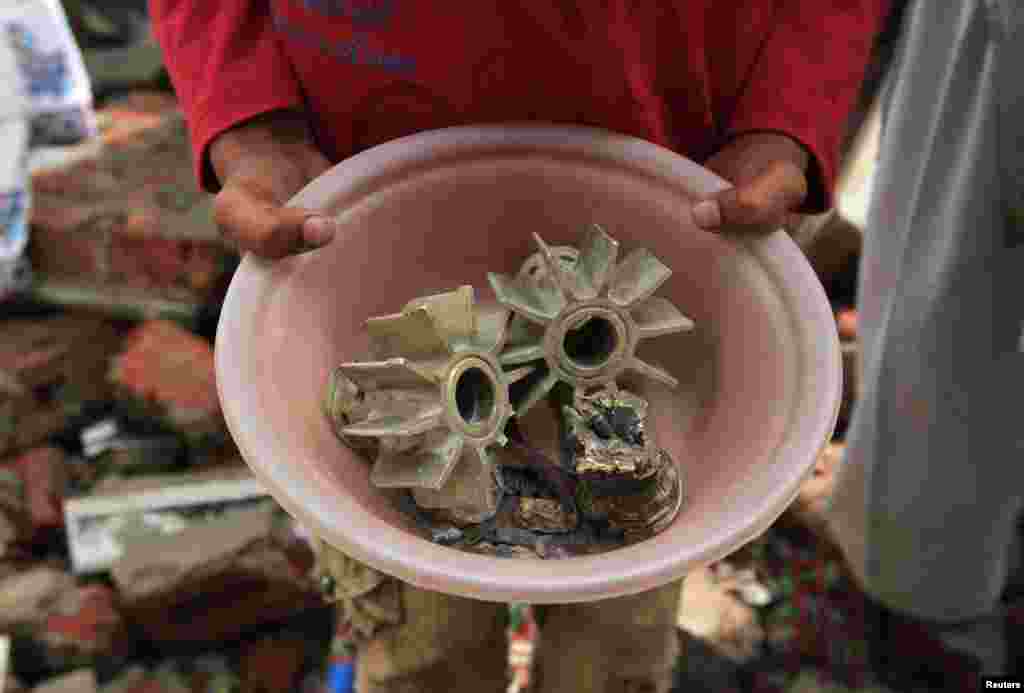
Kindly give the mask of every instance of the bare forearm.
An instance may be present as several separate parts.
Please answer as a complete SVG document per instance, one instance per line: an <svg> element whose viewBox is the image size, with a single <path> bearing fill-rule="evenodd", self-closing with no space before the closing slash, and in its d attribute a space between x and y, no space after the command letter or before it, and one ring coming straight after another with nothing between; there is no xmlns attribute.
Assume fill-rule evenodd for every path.
<svg viewBox="0 0 1024 693"><path fill-rule="evenodd" d="M215 200L214 213L218 228L242 249L272 259L326 244L334 236L334 221L316 211L286 206L287 202L310 181L328 169L330 164L316 147L303 114L292 110L276 110L247 120L224 131L214 138L209 147L209 160L220 189Z"/></svg>
<svg viewBox="0 0 1024 693"><path fill-rule="evenodd" d="M301 112L290 110L277 110L256 117L239 124L218 135L210 144L209 155L214 172L220 184L244 170L274 165L277 177L282 178L281 187L298 190L320 170L326 161L316 147L305 117Z"/></svg>

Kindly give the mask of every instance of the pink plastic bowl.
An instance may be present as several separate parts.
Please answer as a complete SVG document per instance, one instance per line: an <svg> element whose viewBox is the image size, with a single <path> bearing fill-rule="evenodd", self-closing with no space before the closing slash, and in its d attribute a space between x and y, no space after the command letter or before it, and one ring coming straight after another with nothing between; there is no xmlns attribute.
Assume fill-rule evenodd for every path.
<svg viewBox="0 0 1024 693"><path fill-rule="evenodd" d="M721 558L762 533L791 502L833 429L841 396L840 352L832 313L817 278L794 243L783 232L743 243L695 228L689 211L695 196L723 189L728 184L693 162L650 143L593 129L535 126L446 128L392 141L344 161L300 191L291 204L326 210L341 221L342 234L326 248L272 263L247 255L230 285L218 330L216 352L219 392L228 425L246 461L283 507L332 545L363 562L420 587L487 600L544 603L586 601L638 592L684 576L693 568ZM662 364L682 382L677 390L647 386L657 438L685 471L689 502L671 527L651 540L596 556L544 561L486 557L436 545L411 534L403 517L368 481L369 465L337 440L320 408L327 375L340 361L365 358L364 319L397 310L413 297L473 283L479 300L491 298L486 272L513 273L534 249L530 234L538 231L550 244L573 244L588 222L599 222L627 250L644 245L675 271L659 291L698 323L696 332L647 340L638 356Z"/></svg>

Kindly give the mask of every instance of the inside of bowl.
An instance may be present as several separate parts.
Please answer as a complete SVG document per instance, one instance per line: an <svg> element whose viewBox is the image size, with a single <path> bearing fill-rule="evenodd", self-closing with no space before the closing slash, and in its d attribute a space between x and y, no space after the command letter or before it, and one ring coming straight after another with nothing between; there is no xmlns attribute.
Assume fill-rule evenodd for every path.
<svg viewBox="0 0 1024 693"><path fill-rule="evenodd" d="M711 558L750 535L753 513L765 514L765 502L809 469L810 462L778 455L811 375L803 358L807 339L773 276L746 246L693 227L685 191L627 169L526 153L420 167L379 185L369 194L322 199L322 206L338 216L344 231L328 247L265 267L260 299L245 317L249 352L232 364L239 380L248 380L246 399L259 404L264 450L240 440L245 456L290 510L297 511L331 543L419 585L441 587L445 574L460 582L453 590L485 598L521 598L566 600L566 582L576 580L582 593L614 592L607 584L647 566L645 579L653 583L681 565ZM411 298L472 283L480 300L490 300L487 272L514 273L535 248L530 233L539 232L550 245L574 245L590 222L598 222L620 243L622 252L645 246L674 271L659 291L698 324L694 332L645 340L638 355L665 368L681 382L675 390L640 379L623 382L649 398L656 440L684 470L688 502L672 526L650 540L598 556L551 561L512 561L475 556L384 531L406 525L391 501L369 483L369 465L336 439L319 407L330 369L343 361L365 358L367 345L363 322L370 316L395 312ZM303 478L302 500L289 480ZM380 536L379 543L364 536L371 529Z"/></svg>

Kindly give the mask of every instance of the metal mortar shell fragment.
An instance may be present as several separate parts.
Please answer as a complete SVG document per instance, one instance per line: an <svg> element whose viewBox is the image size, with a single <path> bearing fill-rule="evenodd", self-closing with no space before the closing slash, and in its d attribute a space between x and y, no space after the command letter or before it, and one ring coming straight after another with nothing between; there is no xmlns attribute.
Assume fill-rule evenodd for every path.
<svg viewBox="0 0 1024 693"><path fill-rule="evenodd" d="M631 373L674 388L679 382L667 371L636 356L637 345L643 340L692 330L695 324L667 299L654 295L671 276L671 270L644 248L637 248L619 260L619 243L597 225L590 225L578 249L549 245L537 234L532 234L539 251L527 259L516 276L489 273L488 278L497 300L514 314L508 345L499 358L504 366L543 361L547 374L533 381L515 407L520 416L542 400L560 382L580 390L614 384L619 377Z"/></svg>
<svg viewBox="0 0 1024 693"><path fill-rule="evenodd" d="M607 516L611 526L624 532L626 540L630 543L648 538L668 527L682 508L683 500L683 482L678 468L665 450L659 450L656 455L659 470L644 481L643 486L636 492L620 494L594 494L592 512Z"/></svg>
<svg viewBox="0 0 1024 693"><path fill-rule="evenodd" d="M370 479L378 488L409 489L421 508L446 512L448 521L461 526L476 523L493 514L499 497L494 475L495 453L505 443L504 427L513 412L508 393L510 384L532 373L533 365L504 370L496 359L505 342L509 311L501 306L476 304L471 286L464 286L452 291L411 300L400 312L367 320L375 360L342 363L328 388L328 402L341 440L370 439L378 442ZM364 397L354 400L350 388L341 387L349 380Z"/></svg>
<svg viewBox="0 0 1024 693"><path fill-rule="evenodd" d="M634 394L621 390L604 390L595 394L576 398L575 406L562 406L564 448L573 451L571 463L578 478L577 502L587 514L605 517L611 528L622 532L627 543L646 539L669 525L681 509L683 500L682 480L679 470L667 452L654 446L652 437L645 434L647 402Z"/></svg>
<svg viewBox="0 0 1024 693"><path fill-rule="evenodd" d="M369 411L364 392L346 376L341 368L335 368L330 374L323 403L324 411L336 436L348 446L372 459L377 455L379 448L379 440L372 438L346 436L342 430L348 426L367 417Z"/></svg>

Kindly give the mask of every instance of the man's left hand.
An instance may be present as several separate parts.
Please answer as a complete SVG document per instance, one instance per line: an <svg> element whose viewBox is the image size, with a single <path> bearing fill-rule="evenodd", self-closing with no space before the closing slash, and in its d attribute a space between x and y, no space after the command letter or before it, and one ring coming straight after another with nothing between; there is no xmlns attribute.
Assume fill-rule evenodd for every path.
<svg viewBox="0 0 1024 693"><path fill-rule="evenodd" d="M798 142L784 135L772 133L753 133L736 138L705 162L705 166L735 186L699 201L693 207L693 217L698 226L709 231L722 231L761 235L776 231L790 221L804 202L808 192L807 170L809 163L809 154Z"/></svg>

